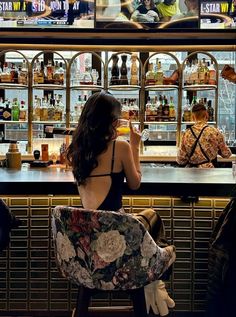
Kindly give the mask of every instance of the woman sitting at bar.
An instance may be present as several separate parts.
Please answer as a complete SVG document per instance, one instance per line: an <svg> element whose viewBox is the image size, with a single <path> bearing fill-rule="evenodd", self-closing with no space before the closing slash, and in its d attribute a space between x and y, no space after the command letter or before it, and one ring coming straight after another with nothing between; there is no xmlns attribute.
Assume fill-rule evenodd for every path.
<svg viewBox="0 0 236 317"><path fill-rule="evenodd" d="M224 139L224 135L219 131L219 129L212 126L208 126L207 122L208 120L208 113L206 108L203 103L198 103L193 106L192 111L192 117L195 124L186 130L183 135L180 147L177 154L177 162L180 166L187 167L212 168L217 166L217 156L218 154L224 158L229 158L232 154Z"/></svg>
<svg viewBox="0 0 236 317"><path fill-rule="evenodd" d="M77 127L73 135L73 139L68 149L67 157L72 167L73 174L79 187L79 191L84 209L97 209L118 211L122 209L122 190L125 176L129 188L136 189L140 186L141 176L139 157L139 149L141 137L139 132L134 129L130 122L130 143L123 140L117 140L117 131L116 129L119 125L119 119L121 115L121 103L111 95L104 92L92 94L85 104Z"/></svg>

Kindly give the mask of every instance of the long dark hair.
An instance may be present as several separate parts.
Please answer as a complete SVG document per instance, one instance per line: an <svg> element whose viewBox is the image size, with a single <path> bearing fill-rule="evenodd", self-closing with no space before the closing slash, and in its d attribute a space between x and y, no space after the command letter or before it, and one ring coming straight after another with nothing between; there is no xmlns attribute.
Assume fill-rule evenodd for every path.
<svg viewBox="0 0 236 317"><path fill-rule="evenodd" d="M98 166L97 156L106 150L110 141L116 136L116 132L114 122L120 117L121 111L121 105L119 101L110 94L103 92L99 92L90 96L85 104L77 127L73 134L72 141L67 150L67 158L72 168L73 174L78 184L84 184L86 179L90 174L92 170Z"/></svg>

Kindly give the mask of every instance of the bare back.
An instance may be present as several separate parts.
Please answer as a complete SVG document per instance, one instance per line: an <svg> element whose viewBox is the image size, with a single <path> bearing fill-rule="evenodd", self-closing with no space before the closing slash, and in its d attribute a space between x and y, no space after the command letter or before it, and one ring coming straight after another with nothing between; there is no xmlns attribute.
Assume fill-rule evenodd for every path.
<svg viewBox="0 0 236 317"><path fill-rule="evenodd" d="M86 180L85 184L79 186L79 191L82 202L84 208L97 209L103 202L107 196L111 187L112 183L111 175L112 161L112 153L114 140L108 144L108 149L98 156L98 165L92 172L90 176ZM113 173L121 173L123 170L129 187L132 188L137 187L136 182L136 171L131 151L130 146L126 141L116 140L116 144L114 152L114 158ZM95 176L99 175L99 177Z"/></svg>

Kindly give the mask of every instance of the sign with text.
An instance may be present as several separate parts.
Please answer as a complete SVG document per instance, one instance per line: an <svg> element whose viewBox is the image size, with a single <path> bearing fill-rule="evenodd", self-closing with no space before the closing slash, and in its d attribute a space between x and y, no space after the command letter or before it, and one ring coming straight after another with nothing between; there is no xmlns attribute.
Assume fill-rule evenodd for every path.
<svg viewBox="0 0 236 317"><path fill-rule="evenodd" d="M28 26L35 27L39 26L52 27L66 25L77 28L94 28L94 0L58 0L54 1L46 0L12 0L10 1L0 1L0 27L11 27Z"/></svg>
<svg viewBox="0 0 236 317"><path fill-rule="evenodd" d="M233 29L235 28L236 20L236 0L224 0L220 1L206 0L201 0L200 10L201 18L200 27L204 29L214 28L219 29Z"/></svg>

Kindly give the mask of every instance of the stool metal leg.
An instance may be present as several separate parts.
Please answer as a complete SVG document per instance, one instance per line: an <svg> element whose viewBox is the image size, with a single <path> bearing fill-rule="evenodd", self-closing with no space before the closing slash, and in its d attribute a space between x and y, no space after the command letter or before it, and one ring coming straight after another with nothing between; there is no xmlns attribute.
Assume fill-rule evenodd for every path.
<svg viewBox="0 0 236 317"><path fill-rule="evenodd" d="M146 308L146 304L144 291L144 287L138 289L130 291L129 293L131 297L133 303L134 315L136 317L148 317Z"/></svg>
<svg viewBox="0 0 236 317"><path fill-rule="evenodd" d="M88 310L92 294L92 290L91 290L88 288L81 286L80 285L78 292L77 300L75 317L88 317Z"/></svg>

